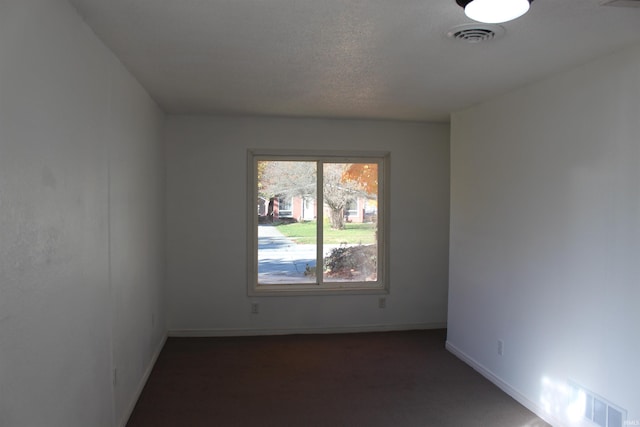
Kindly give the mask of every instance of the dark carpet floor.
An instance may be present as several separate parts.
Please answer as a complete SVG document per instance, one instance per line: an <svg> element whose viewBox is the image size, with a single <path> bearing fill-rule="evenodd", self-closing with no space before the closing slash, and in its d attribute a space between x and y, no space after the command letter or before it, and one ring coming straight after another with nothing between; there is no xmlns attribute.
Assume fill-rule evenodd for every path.
<svg viewBox="0 0 640 427"><path fill-rule="evenodd" d="M374 333L213 338L169 338L161 353L155 367L128 423L128 427L270 426L319 427L435 426L538 427L548 425L450 353L444 349L446 330Z"/></svg>

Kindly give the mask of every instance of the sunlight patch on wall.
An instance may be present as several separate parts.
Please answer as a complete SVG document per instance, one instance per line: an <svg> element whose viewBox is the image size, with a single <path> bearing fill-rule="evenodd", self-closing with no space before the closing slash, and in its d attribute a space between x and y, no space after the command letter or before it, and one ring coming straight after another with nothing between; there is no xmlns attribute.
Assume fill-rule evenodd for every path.
<svg viewBox="0 0 640 427"><path fill-rule="evenodd" d="M568 421L573 424L579 422L584 416L586 408L586 392L561 381L553 380L547 377L543 377L541 382L542 384L542 390L540 400L541 405L546 413L560 419Z"/></svg>

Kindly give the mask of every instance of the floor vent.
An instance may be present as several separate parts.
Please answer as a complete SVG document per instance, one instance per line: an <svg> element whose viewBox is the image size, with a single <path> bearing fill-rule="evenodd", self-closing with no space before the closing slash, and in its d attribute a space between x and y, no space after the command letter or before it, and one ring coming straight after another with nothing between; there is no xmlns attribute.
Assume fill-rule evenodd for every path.
<svg viewBox="0 0 640 427"><path fill-rule="evenodd" d="M584 417L592 422L594 426L603 427L622 427L628 425L627 420L627 411L615 405L598 395L579 385L573 384L573 388L581 394L584 393L585 398L584 413Z"/></svg>

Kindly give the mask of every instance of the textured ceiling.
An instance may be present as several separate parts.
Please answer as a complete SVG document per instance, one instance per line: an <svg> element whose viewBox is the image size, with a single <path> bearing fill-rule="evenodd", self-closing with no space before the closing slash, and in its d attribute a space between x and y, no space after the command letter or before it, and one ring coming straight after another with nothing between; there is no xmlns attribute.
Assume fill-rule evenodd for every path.
<svg viewBox="0 0 640 427"><path fill-rule="evenodd" d="M640 8L603 7L600 0L535 0L528 15L503 25L506 34L496 40L474 44L449 39L445 35L451 27L471 22L452 0L71 0L88 24L115 53L166 112L182 114L241 114L286 116L447 121L451 113L606 53L640 42Z"/></svg>

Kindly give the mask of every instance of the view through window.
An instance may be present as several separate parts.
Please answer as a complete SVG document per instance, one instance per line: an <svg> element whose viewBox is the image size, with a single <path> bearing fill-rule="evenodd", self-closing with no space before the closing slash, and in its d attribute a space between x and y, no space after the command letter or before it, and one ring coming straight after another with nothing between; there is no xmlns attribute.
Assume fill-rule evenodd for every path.
<svg viewBox="0 0 640 427"><path fill-rule="evenodd" d="M355 156L289 156L279 153L274 155L252 153L250 157L251 181L253 185L250 221L253 230L251 234L250 291L275 291L385 289L384 272L386 267L384 246L384 172L387 157L383 155Z"/></svg>

